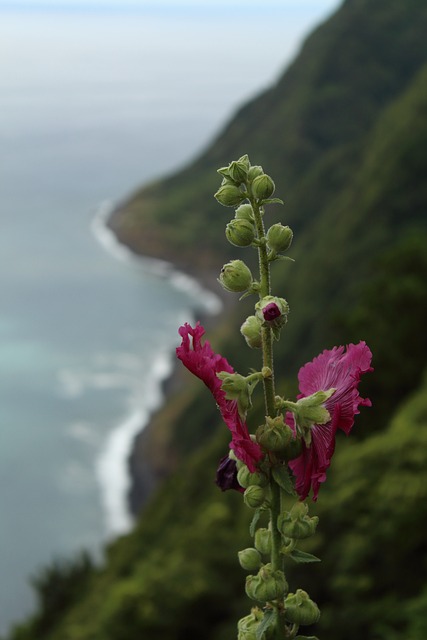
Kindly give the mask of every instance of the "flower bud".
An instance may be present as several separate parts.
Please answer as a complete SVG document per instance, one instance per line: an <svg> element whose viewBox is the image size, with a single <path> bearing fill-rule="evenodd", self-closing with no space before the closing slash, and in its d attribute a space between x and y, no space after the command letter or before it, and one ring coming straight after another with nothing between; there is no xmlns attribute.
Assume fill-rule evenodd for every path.
<svg viewBox="0 0 427 640"><path fill-rule="evenodd" d="M241 219L233 219L227 224L225 233L228 241L233 245L239 247L243 247L250 246L255 238L255 232L254 225L249 220Z"/></svg>
<svg viewBox="0 0 427 640"><path fill-rule="evenodd" d="M273 330L276 338L278 338L277 331L280 333L280 329L286 324L289 311L289 305L285 299L269 295L260 300L255 306L255 314L263 325L271 327Z"/></svg>
<svg viewBox="0 0 427 640"><path fill-rule="evenodd" d="M253 210L251 205L247 203L241 205L236 209L235 214L235 218L238 219L244 219L250 221L248 222L252 222L254 221L254 217Z"/></svg>
<svg viewBox="0 0 427 640"><path fill-rule="evenodd" d="M249 316L244 322L241 327L240 330L250 348L262 348L261 323L259 319L255 316Z"/></svg>
<svg viewBox="0 0 427 640"><path fill-rule="evenodd" d="M273 225L268 229L266 237L268 246L273 250L277 252L283 252L287 250L290 246L292 242L293 237L293 233L289 226L284 226L280 223L278 223Z"/></svg>
<svg viewBox="0 0 427 640"><path fill-rule="evenodd" d="M245 195L238 186L231 184L227 183L222 185L219 189L214 195L217 201L224 206L233 207L238 205L245 199Z"/></svg>
<svg viewBox="0 0 427 640"><path fill-rule="evenodd" d="M239 184L246 181L249 167L248 156L244 156L237 161L232 161L228 168L229 175L235 182Z"/></svg>
<svg viewBox="0 0 427 640"><path fill-rule="evenodd" d="M250 485L245 491L243 497L245 504L249 507L255 509L259 507L264 503L266 496L265 489L259 486L255 485Z"/></svg>
<svg viewBox="0 0 427 640"><path fill-rule="evenodd" d="M319 520L317 516L311 517L308 516L308 506L302 502L298 502L292 507L291 511L279 515L277 525L279 530L285 537L293 539L303 539L312 536L315 532Z"/></svg>
<svg viewBox="0 0 427 640"><path fill-rule="evenodd" d="M262 602L266 602L281 598L285 595L288 587L285 577L282 571L273 569L271 564L267 564L261 568L256 576L252 575L246 577L246 594L252 599Z"/></svg>
<svg viewBox="0 0 427 640"><path fill-rule="evenodd" d="M253 179L252 186L252 192L253 196L259 200L264 200L270 198L273 194L275 190L275 186L274 182L271 177L266 174L262 174Z"/></svg>
<svg viewBox="0 0 427 640"><path fill-rule="evenodd" d="M246 465L239 470L237 475L237 479L241 487L246 489L250 486L258 486L265 487L268 483L268 478L264 473L260 472L251 473Z"/></svg>
<svg viewBox="0 0 427 640"><path fill-rule="evenodd" d="M285 324L287 321L287 316L289 312L289 305L285 299L270 295L265 297L257 303L255 307L257 316L264 325L267 322L272 322L280 319L280 324Z"/></svg>
<svg viewBox="0 0 427 640"><path fill-rule="evenodd" d="M310 625L318 622L320 615L319 609L316 603L310 599L309 595L305 591L298 589L295 594L290 593L285 600L285 616L288 621L294 624L301 625Z"/></svg>
<svg viewBox="0 0 427 640"><path fill-rule="evenodd" d="M251 286L252 280L252 275L250 270L242 260L233 260L223 266L220 275L219 280L224 289L231 292L239 292L246 291Z"/></svg>
<svg viewBox="0 0 427 640"><path fill-rule="evenodd" d="M264 174L262 166L256 165L249 167L249 169L247 178L250 183L255 179L255 178Z"/></svg>
<svg viewBox="0 0 427 640"><path fill-rule="evenodd" d="M277 453L285 453L293 435L291 428L285 423L283 416L280 415L274 418L268 417L266 419L266 424L262 425L258 429L256 435L257 441L265 450Z"/></svg>
<svg viewBox="0 0 427 640"><path fill-rule="evenodd" d="M238 556L239 562L242 568L249 571L254 571L259 569L262 563L261 560L261 556L258 550L254 548L247 548L238 552Z"/></svg>
<svg viewBox="0 0 427 640"><path fill-rule="evenodd" d="M238 640L258 640L257 635L257 629L259 625L263 618L263 612L257 607L252 609L251 613L238 621Z"/></svg>
<svg viewBox="0 0 427 640"><path fill-rule="evenodd" d="M260 528L255 532L255 536L254 540L255 548L263 555L268 555L271 553L272 541L272 534L270 530L266 528Z"/></svg>

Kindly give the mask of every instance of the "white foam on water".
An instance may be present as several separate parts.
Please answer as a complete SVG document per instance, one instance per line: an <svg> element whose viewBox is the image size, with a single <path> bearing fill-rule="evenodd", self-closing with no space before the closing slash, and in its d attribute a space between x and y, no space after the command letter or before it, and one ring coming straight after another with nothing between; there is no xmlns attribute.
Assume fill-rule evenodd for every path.
<svg viewBox="0 0 427 640"><path fill-rule="evenodd" d="M135 438L148 422L151 415L161 404L163 397L161 390L162 382L170 375L173 365L172 353L164 352L157 356L152 365L145 381L143 396L139 401L139 408L134 408L125 419L110 432L96 461L96 473L101 489L101 495L105 516L105 522L108 535L119 535L128 532L134 522L128 506L128 496L131 485L131 480L129 470L129 458Z"/></svg>

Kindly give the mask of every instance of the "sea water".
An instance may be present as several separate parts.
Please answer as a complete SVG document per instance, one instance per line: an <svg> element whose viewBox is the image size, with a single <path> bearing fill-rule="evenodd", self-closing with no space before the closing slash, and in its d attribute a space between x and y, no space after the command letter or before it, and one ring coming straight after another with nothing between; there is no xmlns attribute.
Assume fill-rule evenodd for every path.
<svg viewBox="0 0 427 640"><path fill-rule="evenodd" d="M35 606L28 578L56 558L69 557L83 547L98 556L105 540L127 531L132 523L126 500L129 483L127 461L134 437L161 401L161 383L171 370L179 325L199 312L218 312L218 299L162 262L138 260L116 242L103 223L114 204L141 184L188 161L210 138L236 104L273 80L291 44L278 38L280 30L272 25L263 42L259 36L259 20L249 23L238 17L239 28L247 27L246 35L217 16L214 20L190 15L4 12L0 11L0 576L0 634ZM253 30L264 51L247 52L244 66L239 52Z"/></svg>

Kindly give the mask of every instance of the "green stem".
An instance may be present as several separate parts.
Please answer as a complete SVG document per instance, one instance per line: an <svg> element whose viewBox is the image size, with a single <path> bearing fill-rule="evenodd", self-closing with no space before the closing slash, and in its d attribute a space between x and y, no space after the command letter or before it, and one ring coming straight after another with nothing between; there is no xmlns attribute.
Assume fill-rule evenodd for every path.
<svg viewBox="0 0 427 640"><path fill-rule="evenodd" d="M262 215L259 207L255 200L251 198L251 203L253 208L259 243L258 250L259 257L260 285L259 297L261 299L271 294L270 269L265 238L265 230ZM276 413L275 404L274 370L273 363L273 334L270 327L262 327L262 336L263 366L270 368L272 375L263 379L266 414L270 417L274 417ZM271 490L271 498L270 517L272 536L271 564L273 569L283 571L283 557L280 552L282 544L281 535L277 526L278 517L281 511L281 489L272 477L270 482ZM282 603L277 603L276 612L276 640L282 640L285 636L285 621L282 612Z"/></svg>

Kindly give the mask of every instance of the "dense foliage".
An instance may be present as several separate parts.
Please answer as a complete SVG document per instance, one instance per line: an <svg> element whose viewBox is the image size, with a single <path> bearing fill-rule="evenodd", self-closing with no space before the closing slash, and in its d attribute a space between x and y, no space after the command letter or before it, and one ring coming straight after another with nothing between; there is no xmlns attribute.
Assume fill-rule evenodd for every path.
<svg viewBox="0 0 427 640"><path fill-rule="evenodd" d="M427 5L421 0L347 0L337 14L310 36L297 59L274 88L244 106L210 148L189 168L134 195L112 219L111 225L125 241L141 252L167 257L201 275L231 256L222 235L226 213L212 198L217 182L216 168L245 153L266 167L284 191L277 194L286 200L282 221L296 232L292 253L297 262L272 273L292 307L286 336L276 355L279 392L295 394L295 372L324 346L365 339L373 350L375 371L361 391L373 399L373 409L361 415L350 439L338 438L337 451L316 509L322 520L309 550L323 557L306 587L321 606L322 617L315 633L330 640L365 638L371 640L424 640L427 636L427 544L424 533L427 514L427 357L427 153ZM78 558L74 571L68 563L49 569L36 581L40 597L40 611L11 634L10 640L131 640L135 638L228 640L235 637L235 619L248 612L243 590L244 576L235 554L248 543L248 514L237 494L219 492L213 481L217 460L226 452L228 437L206 393L186 377L163 411L155 417L149 454L171 473L142 513L134 531L108 547L104 566L94 569ZM244 315L245 304L237 306L209 337L241 372L258 364L255 353L245 349L236 331ZM304 587L305 571L298 568L298 583Z"/></svg>

